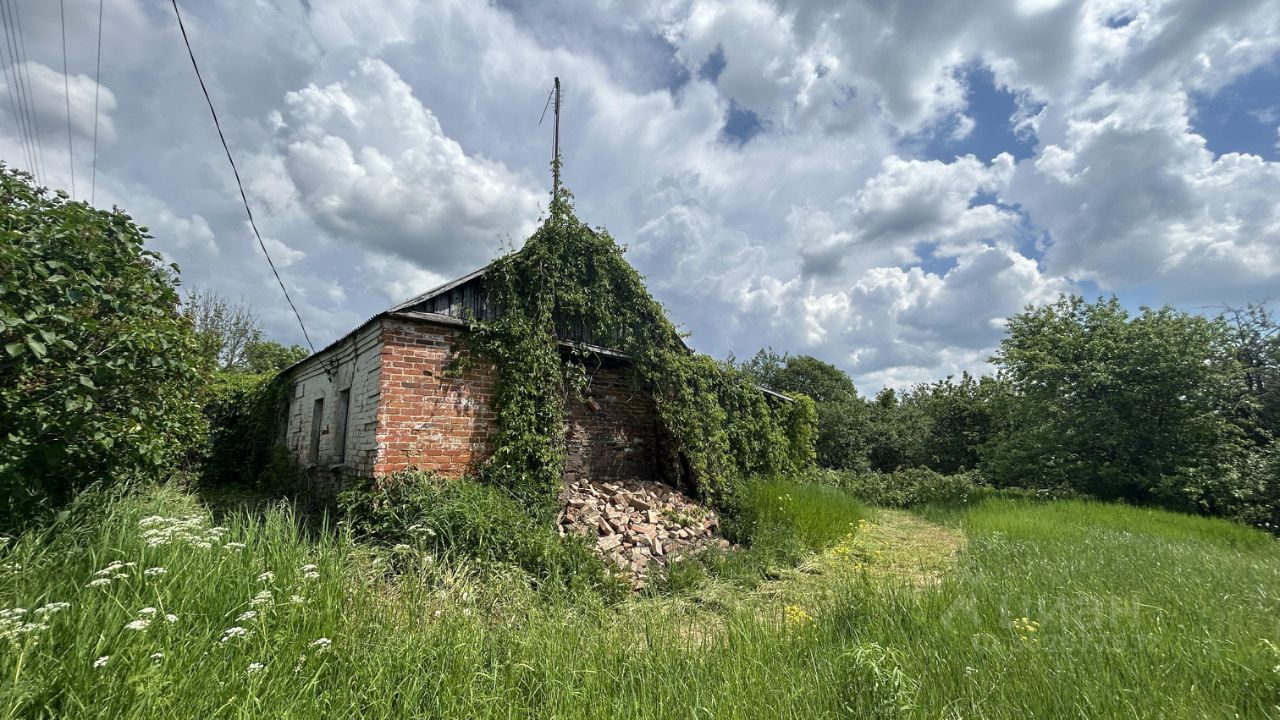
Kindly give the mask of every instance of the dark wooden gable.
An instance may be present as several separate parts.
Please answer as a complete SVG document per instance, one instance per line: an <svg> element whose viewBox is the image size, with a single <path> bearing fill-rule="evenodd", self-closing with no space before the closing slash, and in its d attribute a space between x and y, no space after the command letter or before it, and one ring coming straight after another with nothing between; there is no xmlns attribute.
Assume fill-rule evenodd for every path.
<svg viewBox="0 0 1280 720"><path fill-rule="evenodd" d="M493 301L486 289L485 268L474 272L415 297L391 309L391 312L425 312L448 316L465 321L494 319L499 313L497 303ZM589 333L583 322L571 320L557 321L557 334L560 340L612 349L617 347L619 338L600 339Z"/></svg>

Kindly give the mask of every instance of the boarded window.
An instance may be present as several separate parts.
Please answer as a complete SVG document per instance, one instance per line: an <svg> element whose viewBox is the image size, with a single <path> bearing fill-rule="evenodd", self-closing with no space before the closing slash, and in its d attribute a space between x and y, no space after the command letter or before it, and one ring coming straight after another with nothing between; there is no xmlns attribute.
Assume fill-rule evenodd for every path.
<svg viewBox="0 0 1280 720"><path fill-rule="evenodd" d="M324 400L322 398L314 400L313 412L311 424L311 439L309 455L309 459L310 463L314 464L318 463L319 459L320 439L323 420L323 416Z"/></svg>
<svg viewBox="0 0 1280 720"><path fill-rule="evenodd" d="M345 463L346 457L347 433L349 410L350 389L339 391L335 413L335 435L334 439L335 447L334 452L336 465Z"/></svg>

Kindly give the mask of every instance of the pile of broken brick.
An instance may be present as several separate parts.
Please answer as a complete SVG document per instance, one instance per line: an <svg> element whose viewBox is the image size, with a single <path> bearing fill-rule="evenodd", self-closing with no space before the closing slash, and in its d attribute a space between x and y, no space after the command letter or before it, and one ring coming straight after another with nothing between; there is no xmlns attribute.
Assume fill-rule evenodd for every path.
<svg viewBox="0 0 1280 720"><path fill-rule="evenodd" d="M567 486L561 496L562 510L556 520L561 535L578 534L594 540L596 551L629 577L633 588L640 589L658 569L673 561L713 546L728 548L730 543L718 536L719 521L714 512L664 483L623 481L597 483L579 480Z"/></svg>

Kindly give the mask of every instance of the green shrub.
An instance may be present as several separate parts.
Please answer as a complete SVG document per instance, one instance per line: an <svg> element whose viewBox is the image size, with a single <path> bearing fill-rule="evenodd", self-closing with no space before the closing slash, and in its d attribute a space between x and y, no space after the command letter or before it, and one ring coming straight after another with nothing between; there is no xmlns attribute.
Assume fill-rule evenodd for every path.
<svg viewBox="0 0 1280 720"><path fill-rule="evenodd" d="M1251 449L1225 476L1188 469L1166 479L1161 491L1170 498L1168 504L1174 505L1177 500L1190 500L1194 505L1193 509L1201 513L1232 518L1275 534L1280 534L1280 442L1273 441L1267 447Z"/></svg>
<svg viewBox="0 0 1280 720"><path fill-rule="evenodd" d="M620 586L581 538L559 536L550 526L536 521L506 490L468 478L445 479L430 473L408 471L378 479L352 478L338 497L338 505L345 521L358 539L390 547L405 545L417 550L466 557L483 565L515 566L527 572L535 586L614 594Z"/></svg>
<svg viewBox="0 0 1280 720"><path fill-rule="evenodd" d="M1214 512L1212 497L1235 494L1237 460L1245 455L1244 434L1229 421L1246 392L1243 369L1235 357L1226 323L1170 309L1144 309L1133 317L1114 299L1087 304L1081 297L1063 297L1056 303L1025 311L1009 319L1008 332L993 360L1009 380L1011 413L1007 423L982 450L982 473L998 486L1067 487L1100 499L1159 504L1175 509Z"/></svg>
<svg viewBox="0 0 1280 720"><path fill-rule="evenodd" d="M126 477L155 477L177 468L203 438L205 426L197 401L203 383L193 331L177 310L176 266L165 266L159 254L145 249L146 231L122 212L106 212L32 185L29 175L0 165L0 454L0 527L11 528L29 520L43 507L64 503L77 490L95 482L110 483Z"/></svg>
<svg viewBox="0 0 1280 720"><path fill-rule="evenodd" d="M279 442L270 447L266 464L262 466L253 482L254 486L272 495L297 493L305 487L306 470L288 448Z"/></svg>
<svg viewBox="0 0 1280 720"><path fill-rule="evenodd" d="M905 468L889 473L860 473L833 471L819 471L817 476L824 483L833 485L866 502L877 505L903 508L932 503L961 503L969 500L976 486L974 473L962 473L945 475L926 468Z"/></svg>
<svg viewBox="0 0 1280 720"><path fill-rule="evenodd" d="M271 375L217 371L206 391L203 411L210 428L208 455L205 459L203 476L208 482L256 484L268 467L272 467L271 489L291 489L291 485L281 484L287 481L296 483L295 471L282 464L280 436L285 420L287 401L292 391L292 384Z"/></svg>

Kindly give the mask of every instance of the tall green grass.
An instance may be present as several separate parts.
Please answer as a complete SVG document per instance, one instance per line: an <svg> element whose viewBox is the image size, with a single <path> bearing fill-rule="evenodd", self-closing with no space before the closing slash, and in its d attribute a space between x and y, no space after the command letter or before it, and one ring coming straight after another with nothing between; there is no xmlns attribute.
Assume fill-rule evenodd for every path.
<svg viewBox="0 0 1280 720"><path fill-rule="evenodd" d="M1280 698L1280 641L1280 551L1268 537L1228 524L1090 503L1027 504L992 500L937 517L966 529L970 544L953 575L939 586L923 590L856 572L831 574L836 591L789 613L762 587L710 609L691 601L652 596L611 604L590 593L568 599L532 590L524 573L361 545L342 532L304 533L288 506L228 519L221 533L192 496L164 489L126 498L84 504L46 534L26 536L0 552L0 607L34 609L52 601L70 602L41 628L0 640L0 712L6 717L202 718L207 717L709 718L940 717L1266 717ZM847 531L845 500L823 494L833 509L826 524L817 509L793 531L814 548ZM148 547L144 528L185 527L170 543ZM114 561L137 563L107 572L110 583L86 587ZM1035 633L1014 626L1023 616L1040 623ZM148 617L146 628L130 630L128 624ZM186 521L142 521L151 515Z"/></svg>

